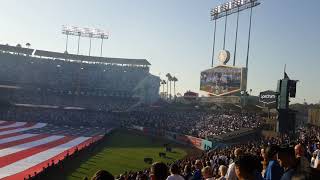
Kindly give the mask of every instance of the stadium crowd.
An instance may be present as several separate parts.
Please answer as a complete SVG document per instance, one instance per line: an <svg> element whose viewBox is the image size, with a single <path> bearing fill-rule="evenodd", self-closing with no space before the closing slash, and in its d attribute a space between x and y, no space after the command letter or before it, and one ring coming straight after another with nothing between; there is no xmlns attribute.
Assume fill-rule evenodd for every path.
<svg viewBox="0 0 320 180"><path fill-rule="evenodd" d="M171 180L203 180L280 180L315 180L320 179L320 139L317 133L304 135L304 139L289 138L288 136L261 139L243 144L239 144L220 149L216 149L206 152L199 156L189 157L170 164L166 164L159 162L152 164L151 168L143 171L126 173L120 175L115 179L126 180L132 179ZM99 172L91 179L105 179L96 177L106 173ZM320 128L311 127L314 131L320 132ZM307 127L305 130L311 129Z"/></svg>
<svg viewBox="0 0 320 180"><path fill-rule="evenodd" d="M41 122L53 124L58 125L67 125L77 127L81 126L94 127L109 127L112 125L116 125L119 116L115 113L111 113L103 111L86 110L76 109L70 109L50 108L28 107L15 106L11 106L8 108L0 110L0 118L8 120L17 120L25 122Z"/></svg>
<svg viewBox="0 0 320 180"><path fill-rule="evenodd" d="M211 150L200 154L196 154L177 161L171 164L167 164L160 162L153 163L151 167L142 171L132 172L126 172L115 177L106 170L100 170L90 179L95 180L109 180L113 179L124 180L211 180L316 180L320 178L320 139L312 134L305 139L294 139L287 136L259 139L243 144L234 145L224 148ZM69 166L68 163L73 162L75 157L82 155L88 155L94 148L98 142L90 146L86 147L73 155L56 164L48 165L42 173L30 178L31 179L39 179L39 177L50 177L49 175L53 173L62 172L64 168ZM320 127L312 129L320 130Z"/></svg>
<svg viewBox="0 0 320 180"><path fill-rule="evenodd" d="M5 99L14 104L24 104L47 105L53 106L72 107L78 107L97 110L110 111L124 111L126 110L138 102L138 98L127 97L123 95L115 96L108 96L105 94L94 94L72 95L66 93L68 92L55 92L53 91L49 92L33 91L29 93L26 91L21 91L17 90L9 94L1 93L0 97L7 96L1 99Z"/></svg>
<svg viewBox="0 0 320 180"><path fill-rule="evenodd" d="M115 97L115 100L110 102L110 106L113 106L112 111L89 109L85 109L74 107L37 106L21 105L12 105L6 108L1 108L0 113L0 118L3 119L10 120L10 119L28 122L44 122L59 125L82 126L95 127L100 126L107 127L111 124L116 125L121 125L125 127L130 127L133 125L159 129L202 138L207 138L236 131L242 128L250 128L254 129L260 127L262 123L262 120L260 116L256 114L234 112L218 111L213 112L195 111L196 110L190 111L186 110L174 112L165 110L151 111L123 111L124 107L128 108L128 106L123 105L126 101L118 104ZM127 105L131 102L128 99Z"/></svg>
<svg viewBox="0 0 320 180"><path fill-rule="evenodd" d="M250 128L255 129L261 126L262 122L262 119L259 115L251 113L245 113L226 111L221 110L208 112L192 110L193 111L181 111L175 112L159 110L154 111L136 111L130 112L130 116L122 121L122 125L125 126L135 125L139 126L155 128L160 128L164 130L190 135L202 138L204 138L221 135L239 130L242 128Z"/></svg>

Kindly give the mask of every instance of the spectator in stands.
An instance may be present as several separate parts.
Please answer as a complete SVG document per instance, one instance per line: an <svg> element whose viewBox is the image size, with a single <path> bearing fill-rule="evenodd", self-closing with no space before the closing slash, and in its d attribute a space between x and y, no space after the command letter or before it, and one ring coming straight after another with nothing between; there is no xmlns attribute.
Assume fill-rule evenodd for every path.
<svg viewBox="0 0 320 180"><path fill-rule="evenodd" d="M166 164L162 162L156 162L154 163L153 163L151 167L150 178L152 180L166 180L167 176L168 178L169 172L168 168Z"/></svg>
<svg viewBox="0 0 320 180"><path fill-rule="evenodd" d="M220 177L216 180L226 180L225 176L227 172L227 168L228 169L225 165L220 165L218 174L219 176Z"/></svg>
<svg viewBox="0 0 320 180"><path fill-rule="evenodd" d="M298 162L297 167L297 171L301 173L310 173L311 169L310 168L310 164L308 159L306 158L305 153L305 149L303 145L302 144L298 144L294 147L295 155L296 157Z"/></svg>
<svg viewBox="0 0 320 180"><path fill-rule="evenodd" d="M312 153L312 154L310 166L313 168L315 167L315 163L317 156L316 152Z"/></svg>
<svg viewBox="0 0 320 180"><path fill-rule="evenodd" d="M192 175L192 170L190 165L185 165L184 170L183 176L185 180L191 180L193 176Z"/></svg>
<svg viewBox="0 0 320 180"><path fill-rule="evenodd" d="M203 167L201 160L197 159L199 160L196 160L194 167L195 165L195 171L193 175L192 180L201 180L202 178L201 171Z"/></svg>
<svg viewBox="0 0 320 180"><path fill-rule="evenodd" d="M266 170L266 169L268 165L268 161L265 151L266 147L262 147L264 148L261 148L260 155L262 159L261 163L262 165L262 173L261 173L263 177L264 177Z"/></svg>
<svg viewBox="0 0 320 180"><path fill-rule="evenodd" d="M93 180L114 180L114 176L107 171L103 170L101 170L95 173L95 175L90 179Z"/></svg>
<svg viewBox="0 0 320 180"><path fill-rule="evenodd" d="M234 162L230 164L226 174L225 176L227 180L237 180L237 177L235 171L235 164ZM242 155L243 153L243 151L239 148L238 148L234 150L234 155L235 159Z"/></svg>
<svg viewBox="0 0 320 180"><path fill-rule="evenodd" d="M255 165L256 167L255 157L254 157L251 155L242 155L235 159L235 171L236 175L239 180L261 180L262 178L257 171Z"/></svg>
<svg viewBox="0 0 320 180"><path fill-rule="evenodd" d="M202 172L203 179L206 180L214 180L211 167L209 166L207 166L203 168L201 172Z"/></svg>
<svg viewBox="0 0 320 180"><path fill-rule="evenodd" d="M279 148L278 156L278 160L281 166L282 167L284 168L284 172L281 178L281 180L291 180L293 175L295 175L297 172L297 167L298 161L295 156L295 152L293 148L291 147L286 147L282 148Z"/></svg>
<svg viewBox="0 0 320 180"><path fill-rule="evenodd" d="M320 142L317 142L316 147L317 148L314 152L315 156L316 156L314 162L314 168L318 169L319 171L320 169Z"/></svg>
<svg viewBox="0 0 320 180"><path fill-rule="evenodd" d="M266 154L268 161L268 167L267 165L266 172L264 178L266 180L280 180L283 174L283 169L279 164L277 161L277 154L279 147L276 145L271 145L266 148Z"/></svg>
<svg viewBox="0 0 320 180"><path fill-rule="evenodd" d="M184 178L180 175L180 171L179 166L175 163L170 166L170 171L171 175L167 177L167 180L184 180Z"/></svg>

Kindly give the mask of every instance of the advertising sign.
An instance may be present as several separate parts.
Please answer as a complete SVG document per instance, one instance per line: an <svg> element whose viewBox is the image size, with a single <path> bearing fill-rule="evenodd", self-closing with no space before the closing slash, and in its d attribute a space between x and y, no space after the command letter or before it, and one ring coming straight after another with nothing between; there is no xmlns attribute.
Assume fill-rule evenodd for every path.
<svg viewBox="0 0 320 180"><path fill-rule="evenodd" d="M245 89L246 85L246 73L245 68L234 67L226 66L221 65L201 72L200 85L200 90L207 92L215 96L227 95L233 93L238 92L242 89Z"/></svg>
<svg viewBox="0 0 320 180"><path fill-rule="evenodd" d="M267 90L269 91L260 92L259 99L260 102L267 104L276 103L277 99L277 93L273 91Z"/></svg>

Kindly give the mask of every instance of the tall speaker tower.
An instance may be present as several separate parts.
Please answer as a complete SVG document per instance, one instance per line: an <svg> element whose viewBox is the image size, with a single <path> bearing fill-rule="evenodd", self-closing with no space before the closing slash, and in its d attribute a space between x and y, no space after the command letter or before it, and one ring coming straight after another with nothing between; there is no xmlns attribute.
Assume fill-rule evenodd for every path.
<svg viewBox="0 0 320 180"><path fill-rule="evenodd" d="M296 93L296 85L298 81L299 80L291 80L288 76L286 72L284 72L284 78L278 81L277 91L278 97L278 101L277 108L279 115L278 114L277 128L277 132L281 133L282 134L294 134L295 132L295 111L294 111L289 108L290 97L295 99Z"/></svg>

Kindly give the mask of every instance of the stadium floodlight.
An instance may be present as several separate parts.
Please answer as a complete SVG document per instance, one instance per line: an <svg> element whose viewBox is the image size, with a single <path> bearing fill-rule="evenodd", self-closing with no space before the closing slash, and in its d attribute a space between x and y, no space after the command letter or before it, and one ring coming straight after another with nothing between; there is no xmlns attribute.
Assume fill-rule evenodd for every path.
<svg viewBox="0 0 320 180"><path fill-rule="evenodd" d="M241 11L260 5L260 4L259 0L232 0L232 1L219 5L211 10L211 19L212 21Z"/></svg>
<svg viewBox="0 0 320 180"><path fill-rule="evenodd" d="M235 66L237 49L238 30L239 24L239 12L243 11L250 8L249 30L248 33L248 37L246 61L246 73L248 76L248 65L250 49L251 30L252 22L252 13L253 13L252 9L257 6L261 4L259 0L232 0L230 1L219 5L211 9L210 13L211 19L214 23L214 29L212 51L211 67L213 67L215 54L216 35L217 21L217 20L224 17L224 28L223 47L223 51L226 51L225 46L226 42L227 26L227 20L228 16L237 13L236 29L235 40L234 51L233 62L233 66Z"/></svg>
<svg viewBox="0 0 320 180"><path fill-rule="evenodd" d="M238 28L239 16L239 12L250 8L251 10L250 14L249 37L249 42L250 40L251 28L252 8L257 6L261 4L258 0L233 0L226 3L217 6L213 8L212 9L210 13L211 17L211 21L214 21L214 38L213 42L212 61L211 66L213 67L214 56L215 52L215 46L216 26L216 21L221 18L225 16L224 36L223 45L223 49L225 49L225 45L227 28L227 17L232 14L237 13L237 21L236 32L235 49L234 60L233 64L235 65L236 50L237 40ZM246 63L246 67L248 67L248 63Z"/></svg>
<svg viewBox="0 0 320 180"><path fill-rule="evenodd" d="M102 56L102 52L103 40L109 38L109 33L106 31L100 29L94 28L89 28L87 27L83 28L75 26L62 25L62 34L64 34L67 36L66 43L66 51L67 53L68 43L68 36L70 35L74 36L78 36L78 47L77 54L79 54L80 37L85 37L90 38L89 55L90 57L91 49L91 39L93 38L97 39L101 39L101 45L100 56Z"/></svg>

